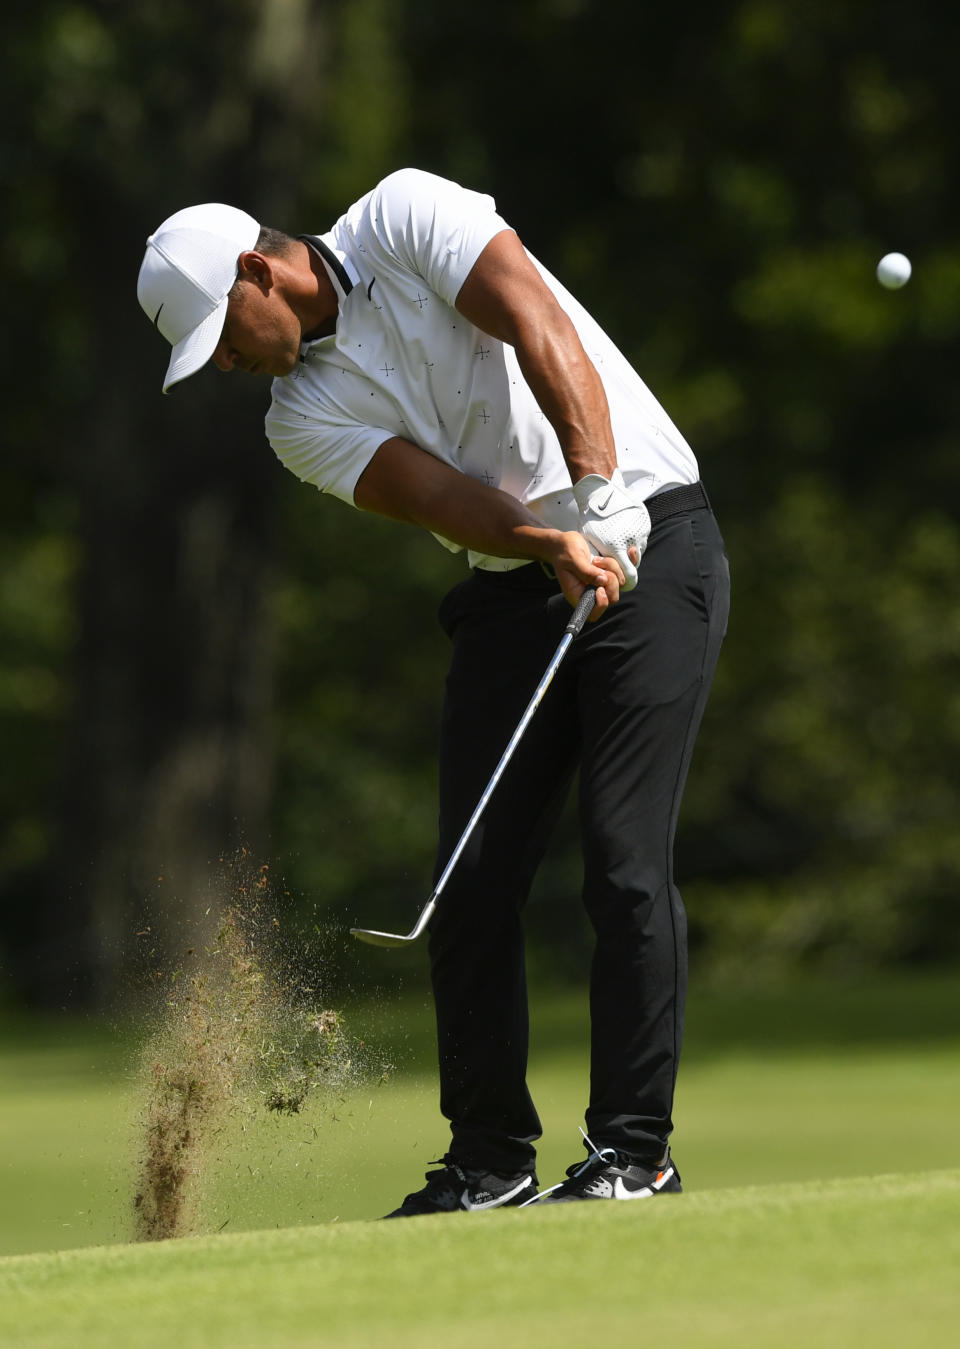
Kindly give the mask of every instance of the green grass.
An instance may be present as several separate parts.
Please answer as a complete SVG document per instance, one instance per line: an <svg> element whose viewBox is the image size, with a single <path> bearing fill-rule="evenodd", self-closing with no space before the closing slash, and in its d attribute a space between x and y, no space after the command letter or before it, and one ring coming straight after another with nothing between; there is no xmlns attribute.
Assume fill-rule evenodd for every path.
<svg viewBox="0 0 960 1349"><path fill-rule="evenodd" d="M726 1187L817 1181L874 1174L947 1170L960 1164L956 1123L960 1115L960 1044L955 977L813 984L697 995L690 1007L686 1053L678 1091L675 1151L690 1201ZM350 1221L378 1216L420 1183L424 1169L445 1148L446 1132L436 1108L429 1007L422 996L374 1008L347 1009L347 1019L402 1065L385 1086L363 1085L340 1097L315 1102L302 1115L277 1119L261 1109L237 1111L218 1137L207 1167L202 1230L213 1233ZM60 1025L10 1024L0 1030L0 1255L124 1242L130 1237L134 1160L139 1143L136 1078L129 1044L123 1037L65 1022ZM540 1153L541 1180L551 1184L581 1154L577 1126L581 1122L588 1075L582 1000L567 993L537 997L530 1080L546 1129Z"/></svg>
<svg viewBox="0 0 960 1349"><path fill-rule="evenodd" d="M960 1306L955 1272L960 1264L960 1171L705 1192L635 1204L605 1204L238 1234L140 1246L116 1246L0 1260L0 1342L26 1349L100 1349L105 1345L197 1349L285 1346L442 1346L460 1349L581 1346L597 1343L667 1343L673 1346L819 1346L923 1349L953 1343Z"/></svg>

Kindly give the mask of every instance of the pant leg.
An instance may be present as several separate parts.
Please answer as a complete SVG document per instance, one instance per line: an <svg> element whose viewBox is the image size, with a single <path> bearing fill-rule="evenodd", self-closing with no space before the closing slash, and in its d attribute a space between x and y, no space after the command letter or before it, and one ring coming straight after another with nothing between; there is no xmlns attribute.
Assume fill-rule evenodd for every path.
<svg viewBox="0 0 960 1349"><path fill-rule="evenodd" d="M701 510L668 519L655 528L640 568L638 586L575 647L583 751L581 801L585 872L584 900L597 937L591 979L591 1088L586 1130L596 1146L610 1145L650 1164L660 1157L672 1129L672 1104L682 1038L687 972L686 919L673 876L674 833L691 756L726 627L729 599L729 573L722 541L711 511Z"/></svg>
<svg viewBox="0 0 960 1349"><path fill-rule="evenodd" d="M571 779L577 756L574 696L562 666L529 726L445 888L430 926L429 948L437 1021L442 1111L452 1126L450 1155L461 1162L509 1172L533 1169L540 1123L526 1084L528 1024L522 908ZM569 612L558 590L537 565L501 576L479 573L450 593L440 613L454 643L444 705L440 758L440 835L436 875L446 864L560 640Z"/></svg>

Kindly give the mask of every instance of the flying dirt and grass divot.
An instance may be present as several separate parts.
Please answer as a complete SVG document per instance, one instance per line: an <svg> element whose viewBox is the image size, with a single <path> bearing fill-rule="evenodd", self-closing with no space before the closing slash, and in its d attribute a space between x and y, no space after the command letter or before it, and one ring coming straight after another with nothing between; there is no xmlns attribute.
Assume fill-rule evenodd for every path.
<svg viewBox="0 0 960 1349"><path fill-rule="evenodd" d="M316 989L281 956L278 919L272 916L266 866L254 871L245 852L228 865L230 895L214 913L213 938L186 949L183 966L159 979L164 991L156 1027L145 1044L140 1065L146 1099L140 1117L142 1137L134 1201L135 1239L149 1241L197 1233L205 1178L214 1161L215 1142L233 1115L245 1117L245 1129L268 1112L280 1117L298 1115L311 1095L332 1099L373 1072L382 1080L390 1070L387 1064L372 1065L363 1045L349 1041L336 1010L316 1007Z"/></svg>

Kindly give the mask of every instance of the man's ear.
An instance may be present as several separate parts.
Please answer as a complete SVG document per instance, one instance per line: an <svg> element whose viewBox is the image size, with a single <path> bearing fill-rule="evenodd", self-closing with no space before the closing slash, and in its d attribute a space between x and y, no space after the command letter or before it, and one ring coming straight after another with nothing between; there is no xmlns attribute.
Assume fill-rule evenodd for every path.
<svg viewBox="0 0 960 1349"><path fill-rule="evenodd" d="M237 267L237 278L254 284L265 294L269 293L275 283L274 275L271 260L264 255L252 250L239 253Z"/></svg>

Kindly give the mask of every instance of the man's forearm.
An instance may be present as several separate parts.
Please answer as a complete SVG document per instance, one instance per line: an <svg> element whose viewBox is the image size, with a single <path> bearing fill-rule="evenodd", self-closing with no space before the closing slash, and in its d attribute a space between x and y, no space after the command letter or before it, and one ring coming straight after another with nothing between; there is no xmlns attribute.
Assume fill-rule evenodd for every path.
<svg viewBox="0 0 960 1349"><path fill-rule="evenodd" d="M511 495L466 477L456 488L423 504L418 512L420 518L413 521L472 551L496 557L552 562L560 545L562 531L546 526Z"/></svg>
<svg viewBox="0 0 960 1349"><path fill-rule="evenodd" d="M590 474L599 474L608 479L618 464L606 395L598 373L584 350L573 324L558 308L550 323L526 325L517 336L516 353L520 369L538 404L555 431L573 483Z"/></svg>
<svg viewBox="0 0 960 1349"><path fill-rule="evenodd" d="M562 532L545 526L521 503L512 496L459 472L401 438L393 438L382 445L357 484L354 496L357 507L417 525L475 552L506 558L551 561Z"/></svg>
<svg viewBox="0 0 960 1349"><path fill-rule="evenodd" d="M618 464L606 396L600 377L585 351L575 327L527 255L515 233L505 230L494 238L482 252L457 297L457 308L478 328L513 347L526 382L557 435L573 482L592 473L609 478Z"/></svg>
<svg viewBox="0 0 960 1349"><path fill-rule="evenodd" d="M353 496L356 507L420 526L454 543L489 556L547 561L554 569L567 600L575 604L586 586L597 587L596 608L590 622L599 617L608 604L617 600L624 569L613 559L594 560L594 551L581 533L545 527L525 506L510 495L467 476L399 436L383 442L357 482Z"/></svg>

